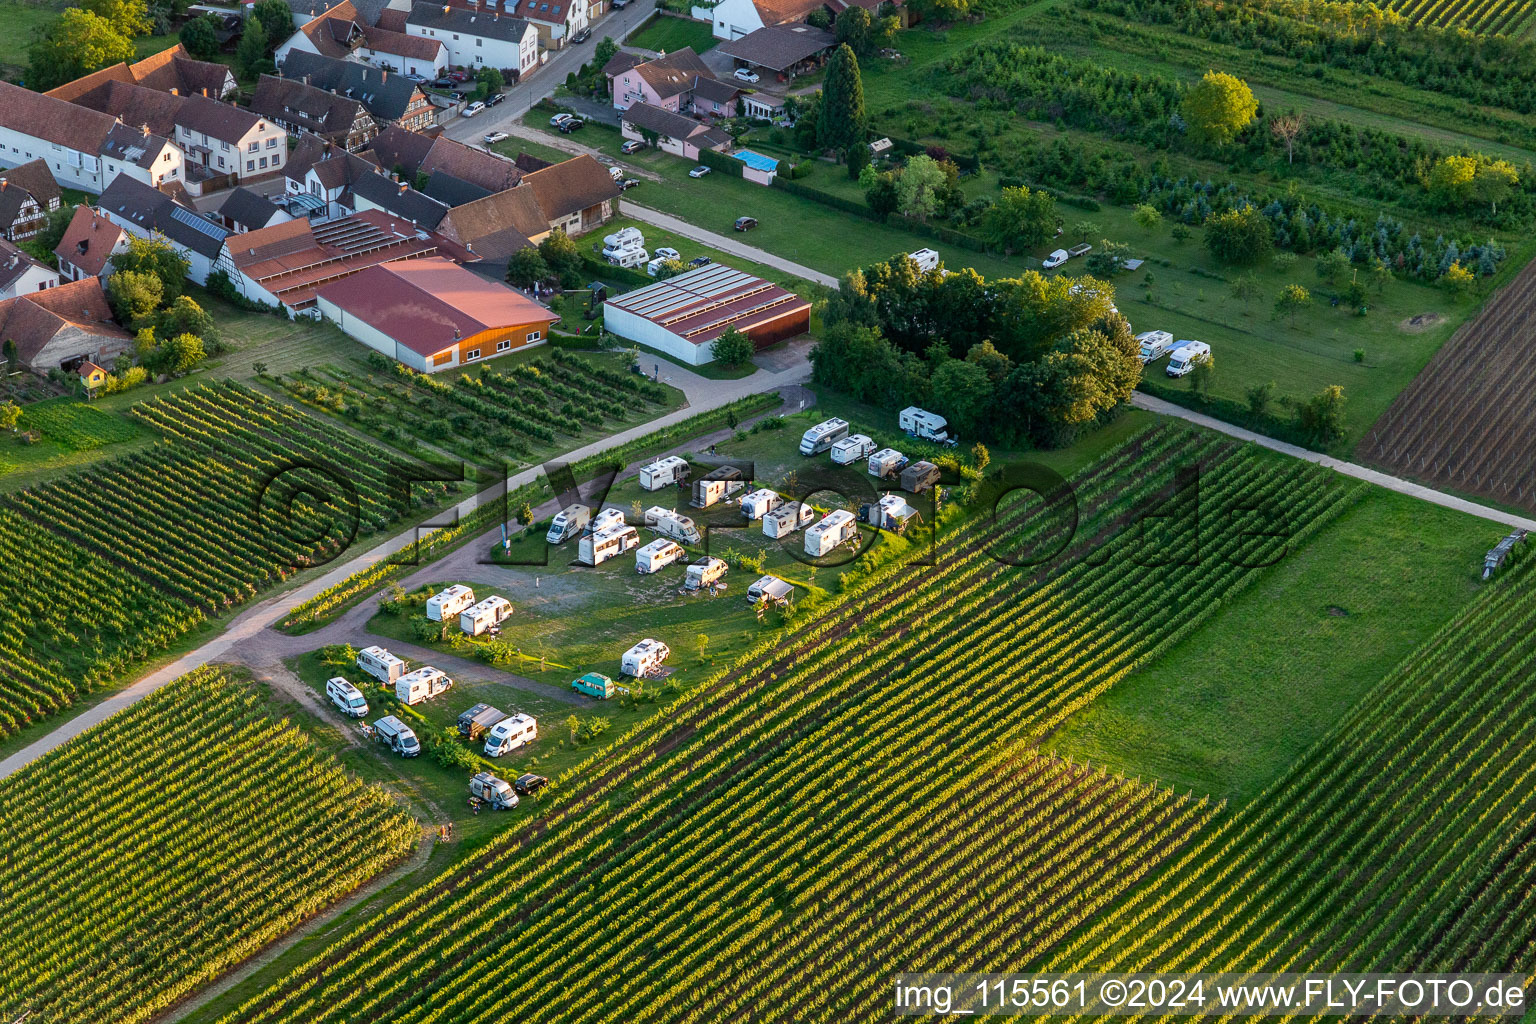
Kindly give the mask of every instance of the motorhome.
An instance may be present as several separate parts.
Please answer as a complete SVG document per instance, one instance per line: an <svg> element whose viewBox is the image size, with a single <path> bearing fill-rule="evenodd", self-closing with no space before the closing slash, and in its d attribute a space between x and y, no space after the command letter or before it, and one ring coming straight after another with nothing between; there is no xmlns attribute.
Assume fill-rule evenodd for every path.
<svg viewBox="0 0 1536 1024"><path fill-rule="evenodd" d="M852 465L867 458L876 451L875 441L863 434L853 434L837 442L831 449L831 459L834 464L843 465Z"/></svg>
<svg viewBox="0 0 1536 1024"><path fill-rule="evenodd" d="M857 520L852 512L837 508L820 521L806 530L804 541L805 554L815 557L827 554L841 545L857 538Z"/></svg>
<svg viewBox="0 0 1536 1024"><path fill-rule="evenodd" d="M405 662L379 646L370 646L358 652L356 662L359 668L385 683L393 682L405 673Z"/></svg>
<svg viewBox="0 0 1536 1024"><path fill-rule="evenodd" d="M460 615L459 622L461 631L471 636L477 636L498 625L513 614L513 607L510 601L502 597L493 595L464 610Z"/></svg>
<svg viewBox="0 0 1536 1024"><path fill-rule="evenodd" d="M798 502L788 502L763 517L763 532L765 536L776 539L788 536L810 524L816 517L816 512L810 505Z"/></svg>
<svg viewBox="0 0 1536 1024"><path fill-rule="evenodd" d="M906 491L913 494L920 494L926 492L939 483L940 471L938 467L931 462L920 461L902 470L900 477L901 488Z"/></svg>
<svg viewBox="0 0 1536 1024"><path fill-rule="evenodd" d="M1150 363L1169 353L1174 348L1174 338L1170 332L1157 330L1143 332L1135 337L1138 344L1138 354L1140 361L1144 364Z"/></svg>
<svg viewBox="0 0 1536 1024"><path fill-rule="evenodd" d="M603 237L604 249L615 249L640 247L644 245L644 235L638 227L629 226Z"/></svg>
<svg viewBox="0 0 1536 1024"><path fill-rule="evenodd" d="M724 578L728 570L727 563L722 559L711 556L705 556L692 563L687 567L684 586L687 591L697 591L717 583Z"/></svg>
<svg viewBox="0 0 1536 1024"><path fill-rule="evenodd" d="M702 542L702 534L694 520L673 510L658 506L652 506L644 511L644 524L663 537L669 538L681 544L697 545Z"/></svg>
<svg viewBox="0 0 1536 1024"><path fill-rule="evenodd" d="M617 508L609 507L601 510L594 516L588 525L588 532L597 533L614 526L624 525L626 521L623 511Z"/></svg>
<svg viewBox="0 0 1536 1024"><path fill-rule="evenodd" d="M868 464L868 474L879 479L890 479L906 467L909 459L900 452L891 448L885 448L870 456Z"/></svg>
<svg viewBox="0 0 1536 1024"><path fill-rule="evenodd" d="M471 799L482 803L491 810L508 810L516 808L519 803L519 798L510 784L489 772L479 772L472 776L469 785Z"/></svg>
<svg viewBox="0 0 1536 1024"><path fill-rule="evenodd" d="M636 569L638 574L652 574L678 561L686 556L685 550L675 541L664 538L658 538L636 550Z"/></svg>
<svg viewBox="0 0 1536 1024"><path fill-rule="evenodd" d="M1166 372L1169 377L1182 377L1191 372L1196 364L1210 358L1211 350L1208 344L1197 341L1180 341L1170 357Z"/></svg>
<svg viewBox="0 0 1536 1024"><path fill-rule="evenodd" d="M653 491L669 486L678 486L687 482L691 474L691 465L680 456L668 456L641 468L639 475L639 484L642 490Z"/></svg>
<svg viewBox="0 0 1536 1024"><path fill-rule="evenodd" d="M487 732L483 751L487 757L498 757L531 743L537 739L537 721L532 716L522 713L515 713L500 721Z"/></svg>
<svg viewBox="0 0 1536 1024"><path fill-rule="evenodd" d="M639 535L635 527L628 525L614 525L600 532L584 534L579 541L578 561L589 566L595 566L633 550L639 546Z"/></svg>
<svg viewBox="0 0 1536 1024"><path fill-rule="evenodd" d="M952 443L949 435L947 422L944 417L917 407L907 407L898 414L899 427L910 436L939 443Z"/></svg>
<svg viewBox="0 0 1536 1024"><path fill-rule="evenodd" d="M489 730L507 717L504 713L486 703L477 703L458 716L457 727L461 738L471 743L476 742Z"/></svg>
<svg viewBox="0 0 1536 1024"><path fill-rule="evenodd" d="M758 520L783 504L784 500L781 495L769 488L762 488L743 496L740 502L740 508L743 515L749 520Z"/></svg>
<svg viewBox="0 0 1536 1024"><path fill-rule="evenodd" d="M415 705L448 691L453 685L453 681L442 670L429 666L425 666L398 678L395 682L395 690L396 698L406 705Z"/></svg>
<svg viewBox="0 0 1536 1024"><path fill-rule="evenodd" d="M816 455L828 450L838 441L848 436L850 427L847 421L840 418L832 418L813 426L803 434L799 449L801 454L807 456Z"/></svg>
<svg viewBox="0 0 1536 1024"><path fill-rule="evenodd" d="M591 518L591 509L585 505L574 504L556 514L551 523L546 539L549 544L559 544L582 533Z"/></svg>
<svg viewBox="0 0 1536 1024"><path fill-rule="evenodd" d="M364 717L370 712L367 702L361 691L352 683L341 677L333 677L327 681L326 688L327 696L336 708L346 716L359 718Z"/></svg>
<svg viewBox="0 0 1536 1024"><path fill-rule="evenodd" d="M428 599L426 606L426 616L433 621L447 621L475 603L474 591L466 585L453 585Z"/></svg>
<svg viewBox="0 0 1536 1024"><path fill-rule="evenodd" d="M793 592L792 585L772 575L764 575L752 584L747 591L748 604L753 606L764 603L779 606L787 605Z"/></svg>
<svg viewBox="0 0 1536 1024"><path fill-rule="evenodd" d="M919 271L926 273L939 269L940 255L937 250L930 248L923 248L908 254L909 258L916 264Z"/></svg>
<svg viewBox="0 0 1536 1024"><path fill-rule="evenodd" d="M382 718L373 723L374 739L402 757L414 757L419 755L421 751L420 743L414 731L396 716L390 715Z"/></svg>
<svg viewBox="0 0 1536 1024"><path fill-rule="evenodd" d="M733 466L720 466L701 477L693 482L693 495L690 505L699 508L707 508L744 489L745 483L741 470Z"/></svg>
<svg viewBox="0 0 1536 1024"><path fill-rule="evenodd" d="M903 532L911 520L919 517L919 513L899 495L889 494L883 496L876 502L862 506L860 518L869 524L877 527L899 533Z"/></svg>
<svg viewBox="0 0 1536 1024"><path fill-rule="evenodd" d="M648 677L660 668L670 653L670 647L658 640L648 638L642 640L625 652L621 659L621 670L623 674L638 678Z"/></svg>

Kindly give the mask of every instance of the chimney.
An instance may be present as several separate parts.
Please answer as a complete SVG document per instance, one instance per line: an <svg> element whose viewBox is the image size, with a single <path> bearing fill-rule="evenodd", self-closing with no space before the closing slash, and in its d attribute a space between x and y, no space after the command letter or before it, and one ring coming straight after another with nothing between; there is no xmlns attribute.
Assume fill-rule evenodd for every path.
<svg viewBox="0 0 1536 1024"><path fill-rule="evenodd" d="M177 87L172 87L169 91L170 95L174 96L179 95Z"/></svg>
<svg viewBox="0 0 1536 1024"><path fill-rule="evenodd" d="M473 247L472 242L466 242L465 247L466 251L473 254Z"/></svg>
<svg viewBox="0 0 1536 1024"><path fill-rule="evenodd" d="M381 68L381 83L387 82L388 68Z"/></svg>
<svg viewBox="0 0 1536 1024"><path fill-rule="evenodd" d="M395 182L400 182L400 177L398 173L392 172L391 171L390 176L391 180Z"/></svg>
<svg viewBox="0 0 1536 1024"><path fill-rule="evenodd" d="M0 177L0 191L4 191L8 185L8 179L4 177Z"/></svg>
<svg viewBox="0 0 1536 1024"><path fill-rule="evenodd" d="M142 133L145 138L149 137L151 133L149 127L146 122L146 124L142 125Z"/></svg>
<svg viewBox="0 0 1536 1024"><path fill-rule="evenodd" d="M399 185L398 194L404 195L409 187L406 183L401 182Z"/></svg>

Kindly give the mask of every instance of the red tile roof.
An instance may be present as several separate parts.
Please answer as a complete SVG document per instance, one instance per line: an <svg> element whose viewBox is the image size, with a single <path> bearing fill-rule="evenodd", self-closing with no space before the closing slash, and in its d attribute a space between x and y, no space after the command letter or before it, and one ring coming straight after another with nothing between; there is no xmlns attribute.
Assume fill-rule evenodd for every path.
<svg viewBox="0 0 1536 1024"><path fill-rule="evenodd" d="M59 244L54 251L61 259L94 276L99 275L105 267L113 249L124 236L124 229L84 203L76 207L74 215Z"/></svg>
<svg viewBox="0 0 1536 1024"><path fill-rule="evenodd" d="M99 278L92 277L6 300L0 300L0 334L17 342L20 361L28 365L59 332L70 326L82 328L92 334L121 340L132 337L113 322Z"/></svg>

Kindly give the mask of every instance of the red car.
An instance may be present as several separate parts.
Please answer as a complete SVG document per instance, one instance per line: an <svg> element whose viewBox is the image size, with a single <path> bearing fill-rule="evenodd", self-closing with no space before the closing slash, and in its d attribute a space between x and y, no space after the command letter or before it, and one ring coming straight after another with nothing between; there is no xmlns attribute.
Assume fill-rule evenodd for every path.
<svg viewBox="0 0 1536 1024"><path fill-rule="evenodd" d="M449 78L456 82L462 83L469 80L469 76L467 72L454 70L447 73L445 77Z"/></svg>

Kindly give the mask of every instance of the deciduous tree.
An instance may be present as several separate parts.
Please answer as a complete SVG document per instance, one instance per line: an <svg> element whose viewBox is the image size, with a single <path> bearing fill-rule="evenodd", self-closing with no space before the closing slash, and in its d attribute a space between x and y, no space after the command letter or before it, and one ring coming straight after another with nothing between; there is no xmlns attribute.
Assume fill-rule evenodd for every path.
<svg viewBox="0 0 1536 1024"><path fill-rule="evenodd" d="M77 7L103 17L115 30L128 39L149 35L152 27L146 0L81 0Z"/></svg>
<svg viewBox="0 0 1536 1024"><path fill-rule="evenodd" d="M1269 222L1258 209L1251 205L1213 215L1207 221L1205 229L1205 243L1212 255L1223 262L1232 265L1253 265L1267 260L1273 250L1273 231Z"/></svg>
<svg viewBox="0 0 1536 1024"><path fill-rule="evenodd" d="M1055 202L1053 197L1044 191L1036 191L1020 186L1003 188L1000 198L982 215L980 230L983 239L989 244L1007 253L1039 245L1053 236L1056 224Z"/></svg>
<svg viewBox="0 0 1536 1024"><path fill-rule="evenodd" d="M135 51L132 42L99 15L76 8L68 8L30 45L27 84L34 89L47 90L108 66L133 59Z"/></svg>
<svg viewBox="0 0 1536 1024"><path fill-rule="evenodd" d="M1199 142L1220 146L1231 142L1253 119L1257 111L1257 102L1248 84L1233 76L1212 70L1207 72L1200 81L1187 90L1181 105L1182 112L1192 138Z"/></svg>
<svg viewBox="0 0 1536 1024"><path fill-rule="evenodd" d="M1140 204L1134 209L1133 218L1139 226L1148 231L1156 229L1162 223L1163 215L1159 210L1148 204Z"/></svg>
<svg viewBox="0 0 1536 1024"><path fill-rule="evenodd" d="M1304 122L1301 114L1292 112L1287 114L1272 117L1269 122L1271 134L1285 146L1288 164L1293 163L1294 146L1304 127Z"/></svg>
<svg viewBox="0 0 1536 1024"><path fill-rule="evenodd" d="M133 327L152 317L162 304L163 294L160 280L154 274L131 270L120 270L109 276L107 288L108 297L115 316L126 326Z"/></svg>
<svg viewBox="0 0 1536 1024"><path fill-rule="evenodd" d="M755 350L754 342L745 334L731 326L714 341L712 348L713 359L725 366L734 368L750 361Z"/></svg>
<svg viewBox="0 0 1536 1024"><path fill-rule="evenodd" d="M546 280L550 277L550 268L537 248L527 247L517 251L509 260L506 280L515 286L526 289Z"/></svg>
<svg viewBox="0 0 1536 1024"><path fill-rule="evenodd" d="M1293 327L1297 313L1311 304L1311 297L1307 289L1300 285L1293 283L1282 289L1278 296L1274 307L1277 315L1288 317Z"/></svg>
<svg viewBox="0 0 1536 1024"><path fill-rule="evenodd" d="M147 239L129 235L127 250L110 257L115 272L132 271L150 275L156 278L161 286L162 302L169 303L182 295L190 263L166 242L158 239Z"/></svg>
<svg viewBox="0 0 1536 1024"><path fill-rule="evenodd" d="M236 49L235 60L241 76L247 78L255 78L270 68L270 62L268 58L268 38L265 28L259 20L251 18L246 21L244 30Z"/></svg>
<svg viewBox="0 0 1536 1024"><path fill-rule="evenodd" d="M940 193L947 183L945 171L937 161L926 155L921 154L910 157L895 181L898 209L903 215L923 221L939 209L941 197Z"/></svg>
<svg viewBox="0 0 1536 1024"><path fill-rule="evenodd" d="M178 34L179 41L192 57L199 60L211 60L218 55L219 47L215 21L211 15L204 15L190 19L183 24Z"/></svg>

